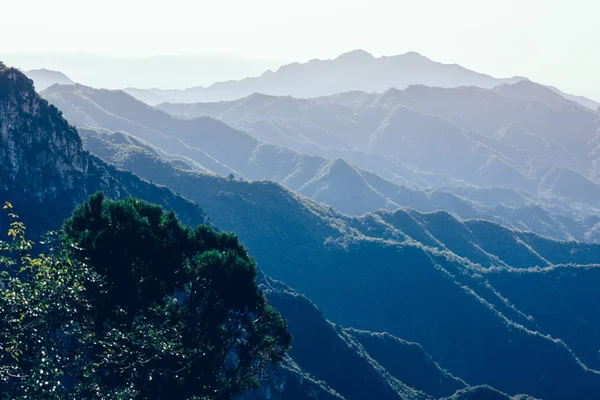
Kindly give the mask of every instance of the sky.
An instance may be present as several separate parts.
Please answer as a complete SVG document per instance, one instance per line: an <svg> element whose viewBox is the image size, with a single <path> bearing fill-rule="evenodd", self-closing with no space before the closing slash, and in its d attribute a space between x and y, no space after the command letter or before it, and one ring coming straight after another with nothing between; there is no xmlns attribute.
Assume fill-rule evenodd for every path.
<svg viewBox="0 0 600 400"><path fill-rule="evenodd" d="M225 58L230 63L220 69L218 61L188 85L163 75L155 87L207 84L213 79L238 79L287 62L334 58L341 53L360 48L378 56L416 51L436 61L460 64L468 68L498 77L524 76L539 82L556 86L563 90L600 100L600 24L600 2L593 0L322 0L167 0L0 0L0 24L5 37L0 43L0 60L26 63L19 55L29 54L58 56L77 52L133 58L161 55L204 55L215 61ZM114 71L106 71L101 78L106 82L117 81Z"/></svg>

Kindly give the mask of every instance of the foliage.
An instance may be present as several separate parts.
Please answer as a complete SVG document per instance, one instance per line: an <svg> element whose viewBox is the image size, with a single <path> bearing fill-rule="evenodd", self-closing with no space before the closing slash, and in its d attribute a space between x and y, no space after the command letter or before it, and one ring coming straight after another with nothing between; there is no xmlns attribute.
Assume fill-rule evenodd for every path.
<svg viewBox="0 0 600 400"><path fill-rule="evenodd" d="M120 201L107 201L100 192L77 208L64 226L64 233L49 256L30 257L32 243L25 239L24 227L15 217L9 233L13 241L1 247L5 256L0 260L7 270L3 275L1 306L0 339L2 389L12 397L61 398L229 399L233 395L256 386L274 364L282 360L291 340L285 321L267 304L264 296L255 283L256 267L234 235L217 233L205 225L192 229L179 223L174 214L164 212L160 207L131 198Z"/></svg>
<svg viewBox="0 0 600 400"><path fill-rule="evenodd" d="M0 288L0 390L6 398L36 398L55 399L66 398L67 392L65 377L81 378L86 369L84 358L90 348L89 313L91 305L85 295L86 287L98 282L98 277L86 264L72 261L63 249L49 256L42 255L33 258L29 255L34 243L26 239L24 225L12 211L11 203L7 203L3 209L9 209L10 225L8 242L0 242L0 265L2 269Z"/></svg>

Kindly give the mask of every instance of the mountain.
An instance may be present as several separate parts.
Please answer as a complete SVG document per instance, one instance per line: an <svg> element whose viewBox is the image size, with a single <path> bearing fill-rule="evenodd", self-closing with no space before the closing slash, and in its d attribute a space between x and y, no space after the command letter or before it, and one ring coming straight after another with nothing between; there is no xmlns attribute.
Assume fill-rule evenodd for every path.
<svg viewBox="0 0 600 400"><path fill-rule="evenodd" d="M596 115L578 104L564 99L541 85L526 81L489 90L471 87L446 89L412 86L403 91L394 89L381 93L348 92L315 99L299 99L254 94L244 99L228 102L185 104L162 104L157 107L185 119L207 116L219 119L261 140L311 154L344 159L360 169L372 172L397 185L420 191L424 188L453 193L476 204L451 208L447 200L441 208L451 210L463 218L478 217L562 239L589 240L595 236L595 226L584 222L586 218L597 214L600 203L594 195L599 183L599 120ZM424 211L434 211L397 198L390 191L376 189L388 198L378 200L377 207L393 208L395 203ZM330 194L313 191L302 192L351 213L332 201L345 197L338 186L320 184L321 188L338 188ZM574 175L568 190L551 183L556 175ZM460 211L491 206L491 211L476 214ZM535 206L534 214L514 207ZM572 233L565 235L556 233L566 229Z"/></svg>
<svg viewBox="0 0 600 400"><path fill-rule="evenodd" d="M56 86L44 92L44 96L61 108L67 118L81 128L108 129L128 131L150 144L163 156L184 162L184 168L227 175L231 174L242 179L274 179L294 190L335 207L344 212L358 215L381 208L394 209L405 205L422 211L451 210L464 218L478 217L495 220L508 226L534 230L539 233L563 239L583 239L590 228L582 227L579 216L566 217L571 220L567 225L558 221L553 212L542 207L540 219L548 222L540 225L537 220L531 222L530 215L511 209L497 209L487 204L475 204L463 195L458 197L450 193L438 190L429 190L420 194L404 185L398 185L337 158L330 160L323 157L307 155L259 141L244 133L210 119L202 118L186 121L169 116L138 101L122 92L92 89L81 85L71 86ZM429 159L427 147L417 147L406 153L416 155L416 161ZM479 157L483 154L481 150L471 150L468 146L476 146L472 144L465 147L465 151ZM534 201L517 195L522 198L518 206L529 205ZM500 183L506 182L506 177L496 168ZM459 131L453 124L439 120L453 131ZM448 173L444 163L440 163L438 170ZM468 143L473 140L462 133L458 132ZM489 164L485 158L479 158L479 164ZM466 156L460 155L460 159L467 160ZM368 161L362 165L372 166ZM489 154L496 154L490 148ZM485 179L485 172L479 174ZM236 143L233 149L230 143ZM95 147L96 152L103 151ZM417 114L410 113L425 120Z"/></svg>
<svg viewBox="0 0 600 400"><path fill-rule="evenodd" d="M40 92L51 86L55 84L67 85L71 85L76 84L72 80L63 73L59 71L55 71L46 69L34 69L24 72L28 77L33 80L36 90Z"/></svg>
<svg viewBox="0 0 600 400"><path fill-rule="evenodd" d="M294 333L294 346L290 353L297 365L306 370L318 381L326 382L333 390L345 399L362 399L371 397L381 399L428 399L441 397L448 393L452 394L468 385L439 367L419 345L406 342L388 335L380 335L343 328L326 320L320 310L306 297L298 294L283 284L267 279L265 283L267 295L271 304L280 311ZM358 338L373 341L372 349L387 345L395 350L397 359L404 362L391 364L400 365L404 363L410 364L415 370L408 369L390 372L379 363L386 358L373 349L370 354ZM424 383L423 377L432 380ZM402 381L410 381L412 387ZM420 374L416 373L416 369L422 369ZM384 343L385 338L393 343Z"/></svg>
<svg viewBox="0 0 600 400"><path fill-rule="evenodd" d="M296 97L315 97L353 90L361 90L369 92L381 92L393 87L402 89L413 84L445 87L474 86L491 88L502 83L516 82L525 78L499 79L469 70L456 64L444 64L430 60L426 57L414 52L389 57L385 56L377 58L362 50L356 50L341 55L331 60L312 60L306 63L294 63L282 66L274 72L270 70L259 76L236 81L217 82L207 87L194 87L183 90L153 90L125 89L128 93L149 104L154 105L160 102L182 102L189 103L203 101L216 101L238 99L256 92L272 95L290 95Z"/></svg>
<svg viewBox="0 0 600 400"><path fill-rule="evenodd" d="M229 171L202 164L207 168L221 174L232 173L249 179L266 178L280 180L289 174L288 163L292 160L304 160L311 165L315 164L304 155L257 140L248 134L206 118L196 118L189 120L181 120L152 108L119 91L97 90L79 85L75 86L56 86L48 89L42 95L65 112L69 120L81 127L102 128L111 131L124 131L132 134L167 152L199 159L201 163L207 162L206 158L212 158L229 167ZM326 123L333 126L320 128L318 133L309 127L305 130L314 134L312 140L318 147L325 146L319 140L324 136L331 142L321 155L343 158L374 172L393 170L392 176L403 175L409 180L416 176L432 181L453 178L435 171L421 171L416 166L406 167L402 160L392 157L372 157L368 152L356 153L361 146L369 143L369 124L376 131L390 113L389 109L377 109L378 119L365 116L366 120L356 123L343 116L332 121L328 112L322 117L321 127ZM288 103L295 104L295 99L288 98L276 105L282 113L289 108ZM250 98L245 103L256 104L265 100ZM328 128L336 133L328 136L319 133ZM237 143L233 151L226 151L230 143ZM359 163L354 160L360 158L367 159ZM275 114L276 109L263 112ZM277 168L273 170L272 165L277 160ZM310 121L311 125L316 126L316 121ZM307 115L314 115L311 109ZM166 140L169 136L176 140ZM487 160L481 159L480 164ZM424 121L430 117L424 116Z"/></svg>
<svg viewBox="0 0 600 400"><path fill-rule="evenodd" d="M341 157L396 183L420 186L450 186L469 184L487 187L503 186L528 190L535 198L538 184L552 167L571 169L594 181L598 168L597 141L600 119L590 110L560 96L544 86L527 81L486 89L472 87L452 88L436 88L412 85L405 90L391 89L383 93L349 92L321 98L309 99L256 95L230 102L186 104L162 104L157 107L185 119L206 116L220 119L258 138L299 151L331 157ZM385 157L366 156L362 152L365 148Z"/></svg>
<svg viewBox="0 0 600 400"><path fill-rule="evenodd" d="M55 86L43 92L43 96L62 110L70 121L81 128L102 129L110 131L121 131L129 133L169 154L187 157L194 162L196 166L224 175L232 173L236 176L249 179L259 179L268 178L284 182L288 177L292 180L304 176L303 172L295 175L295 167L316 171L326 158L303 154L282 146L276 146L254 138L246 133L209 118L196 118L192 120L183 120L149 106L120 91L99 90L79 85L75 86ZM394 161L388 161L381 157L377 157L374 162L393 168L398 174L405 173L429 179L429 175L404 168ZM306 182L311 176L299 180Z"/></svg>
<svg viewBox="0 0 600 400"><path fill-rule="evenodd" d="M144 143L143 147L178 164L180 168L224 175L230 174L239 179L270 179L275 180L298 192L350 214L359 215L382 208L391 210L404 206L425 212L447 209L462 218L482 218L495 221L509 227L532 231L560 239L595 240L595 226L584 221L586 216L593 214L593 207L572 209L568 201L557 200L552 191L537 189L538 182L518 172L531 161L514 161L510 157L522 150L506 146L511 129L497 142L482 135L472 136L445 119L415 112L407 108L376 108L377 120L361 122L350 121L341 111L339 117L318 103L322 100L303 100L256 95L238 102L210 103L211 116L229 115L232 119L243 118L241 122L271 115L285 115L287 130L274 132L270 139L279 145L266 143L264 123L273 120L258 119L253 130L240 131L205 117L184 120L165 114L119 91L100 90L77 85L73 86L56 86L44 92L44 96L63 111L68 119L79 127L89 149L124 168L128 166L106 153L105 148L132 139L128 134L108 135L114 130L131 133ZM380 153L368 153L358 150L343 150L348 143L362 141L349 135L353 131L358 138L369 123L379 134L394 138L396 129L401 129L413 136L408 143L412 146L380 145ZM285 143L276 139L299 129L305 129L297 137L312 132L312 143L319 148L325 139L330 146L323 151L327 157L304 154L279 146ZM503 189L483 188L476 190L463 190L465 183L451 183L459 177L477 182L494 182L528 189L535 193ZM440 154L432 157L432 147L426 143L436 143L438 134L444 139L451 132L463 140L461 148L458 141L450 143L456 150L453 155L444 153L444 145L438 146ZM400 91L391 91L373 102L391 107L392 100L399 97L405 98ZM424 172L415 167L408 167L395 156L431 170L435 162L438 173ZM301 118L314 126L318 123L325 127L318 130L295 123ZM323 140L325 129L346 134L345 139L330 133ZM426 141L423 127L431 126ZM441 178L442 174L452 173L455 178ZM336 151L335 139L343 149ZM386 124L377 121L387 115ZM586 200L596 204L594 199L587 195ZM562 191L560 195L569 197L568 192ZM447 168L448 164L455 165L455 169ZM546 197L537 197L538 192ZM383 143L378 139L372 143Z"/></svg>
<svg viewBox="0 0 600 400"><path fill-rule="evenodd" d="M349 328L330 322L313 302L282 283L261 274L260 283L272 304L284 314L295 338L294 347L287 359L261 387L256 393L249 393L244 399L267 398L294 400L323 399L360 399L374 395L382 399L434 399L478 390L440 366L421 345L403 340L390 334L377 333ZM12 200L18 213L33 216L25 222L36 233L60 227L62 215L93 190L104 190L109 197L117 198L130 195L159 203L176 211L188 224L207 223L206 215L198 206L167 189L141 179L137 175L117 169L83 150L77 131L64 120L58 110L34 93L32 82L17 70L0 65L0 127L2 133L0 183L2 187L1 198ZM142 158L152 150L137 140L121 136L114 139L112 150L147 172L173 180L178 185L178 173L198 184L188 188L234 200L232 205L226 200L206 203L216 208L214 216L237 219L246 213L250 218L269 207L271 216L287 218L291 222L290 230L280 232L286 237L297 229L299 220L308 223L307 228L317 235L327 232L334 233L350 221L356 221L291 192L272 182L251 183L194 172L184 172L177 167L182 163L155 159L153 168ZM253 221L260 231L251 235L258 241L265 234L265 240L272 240L272 234L281 229L277 225L265 226L259 218ZM223 183L239 193L251 188L241 203L236 194L222 192ZM327 251L323 243L314 249ZM510 397L492 389L484 389L503 396ZM306 254L306 261L317 260ZM237 227L248 230L244 222ZM581 378L581 372L574 370L574 374ZM278 252L288 250L275 247ZM47 218L38 218L43 213Z"/></svg>
<svg viewBox="0 0 600 400"><path fill-rule="evenodd" d="M494 221L508 227L531 231L555 238L594 241L600 239L596 234L597 222L593 219L575 218L547 208L535 202L522 193L507 189L454 188L453 192L437 190L418 190L403 186L396 185L374 174L361 170L341 159L334 159L315 164L314 169L299 168L282 183L313 199L330 205L343 212L357 215L382 208L394 210L405 206L422 212L447 210L462 218L479 218ZM169 155L164 160L165 153L125 133L109 133L96 130L79 129L86 149L121 168L128 169L136 169L135 163L145 164L147 169L163 168L165 161L172 167L184 170L194 170L207 173L207 171L198 169L186 161Z"/></svg>
<svg viewBox="0 0 600 400"><path fill-rule="evenodd" d="M578 96L565 93L554 87L548 85L548 88L556 92L567 99L575 102L579 104L588 108L593 111L597 111L600 107L600 103L596 101L586 97L582 96Z"/></svg>
<svg viewBox="0 0 600 400"><path fill-rule="evenodd" d="M372 332L382 332L421 344L447 371L473 385L488 384L507 393L526 393L542 398L592 398L599 382L597 351L600 339L596 332L600 322L595 311L598 304L595 287L600 269L595 263L600 255L600 246L577 242L560 242L477 219L462 221L446 212L421 213L408 209L376 212L359 217L347 216L272 182L266 181L252 182L183 170L140 147L119 151L113 142L104 151L121 155L120 164L151 181L168 185L181 194L198 202L217 226L236 232L267 275L285 282L306 295L322 310L325 318L341 325ZM379 345L366 351L391 374L396 366L376 356ZM490 389L480 388L462 392L459 396L483 395ZM328 385L338 391L332 378L327 378Z"/></svg>

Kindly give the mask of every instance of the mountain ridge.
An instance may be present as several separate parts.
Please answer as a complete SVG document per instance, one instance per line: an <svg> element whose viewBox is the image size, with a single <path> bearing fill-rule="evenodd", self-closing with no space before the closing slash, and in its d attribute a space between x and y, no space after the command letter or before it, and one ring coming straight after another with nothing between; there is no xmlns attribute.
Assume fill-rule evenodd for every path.
<svg viewBox="0 0 600 400"><path fill-rule="evenodd" d="M455 63L449 64L434 61L416 52L412 51L397 55L376 57L360 48L340 55L331 59L313 59L304 63L296 62L284 65L274 70L268 70L259 75L238 80L223 81L204 86L195 86L184 89L160 89L156 88L146 89L130 87L122 89L152 106L164 102L180 102L191 103L205 101L218 101L238 99L257 92L276 95L291 95L295 97L316 97L354 90L361 90L369 92L381 92L394 87L403 89L412 84L447 87L472 86L491 88L506 83L510 84L529 80L518 75L510 78L495 78L487 74L476 72ZM335 74L326 79L321 79L323 72L315 68L320 67L328 68L328 63L335 65L335 68L355 69L355 75L345 81L341 81L334 88L330 81L345 78ZM593 111L600 107L600 102L585 97L568 94L548 85L550 90ZM299 72L306 73L309 78L299 87L294 87L292 82L277 82L280 75L292 75ZM446 81L430 76L420 74L402 78L401 74L411 73L411 69L452 77L453 81ZM374 77L371 83L364 80L365 69L378 62L382 65L375 71L371 70L367 73ZM319 84L313 81L320 79Z"/></svg>
<svg viewBox="0 0 600 400"><path fill-rule="evenodd" d="M408 52L402 55L375 57L363 50L354 50L328 60L313 60L303 63L297 62L281 66L275 71L269 70L256 77L250 77L236 81L217 82L207 87L199 86L181 90L170 90L125 88L124 90L154 105L157 97L163 96L170 101L185 99L189 102L205 100L223 100L244 97L254 92L279 95L293 95L297 97L312 97L350 90L382 91L392 87L404 88L411 83L425 83L453 87L468 84L478 86L491 87L504 82L512 82L523 79L518 77L499 79L469 70L456 64L446 64L435 62L415 52ZM366 74L376 76L377 80L370 82L364 80ZM417 64L419 70L428 72L416 74L411 72ZM441 73L440 69L444 69L447 80L440 78ZM334 75L340 82L332 86L332 79ZM406 76L400 77L396 71L401 71ZM292 77L296 84L287 81L285 80ZM302 76L307 73L311 79Z"/></svg>
<svg viewBox="0 0 600 400"><path fill-rule="evenodd" d="M346 151L332 153L331 157L301 153L285 147L264 142L264 125L254 126L261 135L254 136L250 131L234 129L210 119L204 118L182 121L152 108L122 92L99 90L81 86L55 86L42 94L62 109L68 119L79 127L84 137L88 137L88 129L127 132L147 142L164 158L185 162L186 168L249 180L272 179L315 199L326 202L344 212L358 215L381 208L392 209L406 205L424 212L447 208L463 218L478 217L490 219L510 227L534 230L539 233L563 239L596 239L593 228L582 221L584 217L574 210L566 212L551 207L531 194L513 192L514 199L496 201L493 196L470 198L476 194L469 191L458 192L455 186L449 185L436 188L431 180L422 188L414 186L415 169L410 170L399 165L399 161L379 155ZM306 126L287 124L298 117L308 118L317 106L307 100L256 95L230 104L218 103L211 105L214 113L221 113L219 106L236 113L235 118L246 116L254 118L250 110L257 110L258 118L277 112L290 117L285 126L289 131L272 132L278 135L293 131L310 140L340 141L339 136L326 137L321 134L325 129L297 132ZM517 168L503 155L490 164L481 154L493 155L505 150L489 148L490 139L480 134L473 139L451 123L438 117L422 116L417 121L441 123L459 134L469 146L463 146L464 154L478 155L475 166L487 168L482 172L471 172L477 176L492 176L503 170ZM346 123L329 112L322 112L317 108L316 114L330 130L340 129L346 133L347 141L354 140L348 132L353 130L360 134L361 123L355 128L345 131ZM345 180L341 169L330 170L331 160L342 159L357 172ZM536 214L526 214L524 207L538 204ZM406 175L399 180L389 173L392 168ZM415 138L419 138L419 123L410 128ZM449 172L444 164L436 160L440 172ZM407 154L423 155L425 150L417 148ZM299 109L289 110L289 104L299 103ZM418 172L418 177L429 179L433 176ZM95 149L98 153L106 145L95 141L99 145ZM91 141L110 138L101 134ZM391 113L386 109L382 109L381 118ZM376 128L381 122L377 119L371 125ZM385 177L376 175L382 171L389 174ZM233 142L241 144L229 151ZM526 182L528 178L516 176ZM357 197L357 192L365 195Z"/></svg>

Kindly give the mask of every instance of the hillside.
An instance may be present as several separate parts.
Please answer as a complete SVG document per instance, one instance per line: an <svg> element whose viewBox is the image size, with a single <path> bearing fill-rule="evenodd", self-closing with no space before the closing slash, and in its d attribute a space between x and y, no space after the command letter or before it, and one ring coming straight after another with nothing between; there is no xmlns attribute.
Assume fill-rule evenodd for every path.
<svg viewBox="0 0 600 400"><path fill-rule="evenodd" d="M473 384L489 384L508 393L528 393L541 398L563 398L573 395L573 388L594 387L597 373L579 365L580 359L591 367L596 365L595 348L600 340L593 332L600 322L589 313L595 306L595 292L589 285L579 286L574 283L585 280L596 282L598 246L572 242L558 242L525 232L509 230L493 223L479 220L460 221L446 212L420 213L406 209L389 212L381 211L358 218L346 216L271 182L248 182L178 169L148 152L129 149L131 156L121 160L124 166L154 182L165 183L184 195L198 202L217 225L237 232L266 273L291 285L311 298L323 311L326 318L346 326L372 331L383 331L421 344L450 372ZM548 280L548 289L559 284L562 304L573 304L555 319L547 308L535 307L541 302L533 293L530 298L519 295L519 290L497 289L493 282L503 283L500 278L524 282L511 287L526 286L530 276ZM555 280L549 271L563 271L572 277L569 281ZM591 394L580 390L576 395L586 398ZM555 294L544 291L543 297ZM591 306L577 309L582 303Z"/></svg>

